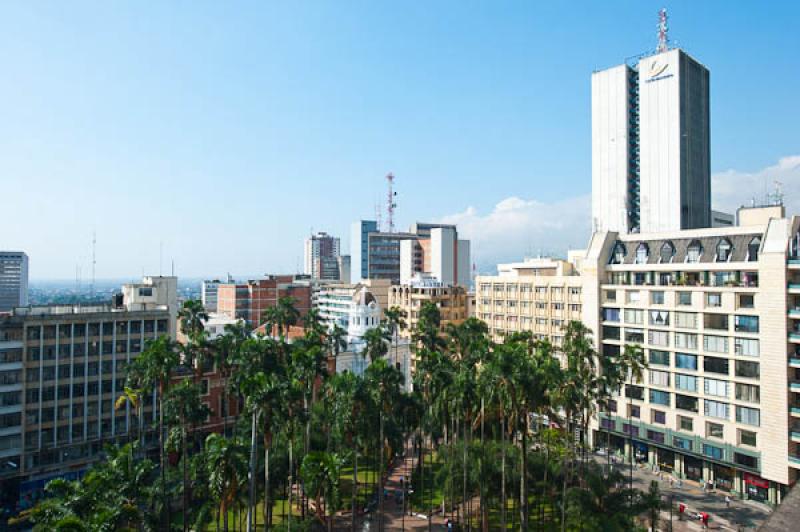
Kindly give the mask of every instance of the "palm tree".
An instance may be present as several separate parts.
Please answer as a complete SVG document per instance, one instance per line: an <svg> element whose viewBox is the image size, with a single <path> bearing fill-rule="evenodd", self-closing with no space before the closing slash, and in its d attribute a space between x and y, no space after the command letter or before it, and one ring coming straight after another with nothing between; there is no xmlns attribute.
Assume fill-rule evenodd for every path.
<svg viewBox="0 0 800 532"><path fill-rule="evenodd" d="M371 362L373 362L386 356L388 352L389 333L383 327L375 327L365 331L365 332L362 338L365 344L364 348L363 355L369 358Z"/></svg>
<svg viewBox="0 0 800 532"><path fill-rule="evenodd" d="M635 383L640 383L643 378L644 371L647 367L647 365L642 348L636 344L626 344L619 357L619 364L621 365L623 373L627 375L631 387ZM631 414L632 408L632 398L630 389L626 387L626 394L628 398L628 431L630 460L629 465L629 489L632 489L633 463L634 451L633 447L632 424Z"/></svg>
<svg viewBox="0 0 800 532"><path fill-rule="evenodd" d="M295 305L295 299L291 297L285 296L279 298L275 306L266 309L262 315L262 319L266 324L266 328L269 334L275 334L276 331L282 342L287 338L291 326L296 325L300 318L300 314Z"/></svg>
<svg viewBox="0 0 800 532"><path fill-rule="evenodd" d="M334 360L334 370L335 372L336 362L340 353L348 347L347 336L347 331L336 323L335 323L328 332L326 338L329 354Z"/></svg>
<svg viewBox="0 0 800 532"><path fill-rule="evenodd" d="M128 386L123 386L123 392L115 402L115 410L119 410L129 404L135 410L137 417L137 436L140 440L140 446L143 451L144 447L143 422L143 403L142 398L143 390L139 389L135 389Z"/></svg>
<svg viewBox="0 0 800 532"><path fill-rule="evenodd" d="M207 465L211 491L218 502L217 523L217 529L219 529L219 520L223 518L223 531L228 532L228 510L236 501L238 492L246 476L246 459L243 445L236 439L229 439L217 433L212 433L206 438L205 447Z"/></svg>
<svg viewBox="0 0 800 532"><path fill-rule="evenodd" d="M398 339L399 333L407 327L405 319L407 315L405 311L399 307L394 306L384 311L384 316L389 333L394 345L394 354L393 363L397 364Z"/></svg>
<svg viewBox="0 0 800 532"><path fill-rule="evenodd" d="M136 358L129 368L128 379L131 388L156 389L158 400L159 445L160 467L161 477L163 518L168 517L169 513L169 499L166 493L166 473L164 419L164 398L170 386L170 380L180 361L177 345L168 335L163 335L158 338L149 342L142 353Z"/></svg>
<svg viewBox="0 0 800 532"><path fill-rule="evenodd" d="M184 530L188 530L189 524L188 514L189 510L189 489L188 466L189 459L187 442L189 428L205 420L211 411L200 399L201 391L199 386L188 380L184 380L169 389L164 400L165 415L170 423L178 425L181 449L182 470L183 478L183 504L182 509Z"/></svg>
<svg viewBox="0 0 800 532"><path fill-rule="evenodd" d="M306 455L301 466L301 474L305 486L314 497L317 517L326 526L328 531L332 531L334 517L340 503L339 480L343 462L337 454L333 453L315 451ZM324 506L328 512L327 518L325 517L322 502L324 497Z"/></svg>

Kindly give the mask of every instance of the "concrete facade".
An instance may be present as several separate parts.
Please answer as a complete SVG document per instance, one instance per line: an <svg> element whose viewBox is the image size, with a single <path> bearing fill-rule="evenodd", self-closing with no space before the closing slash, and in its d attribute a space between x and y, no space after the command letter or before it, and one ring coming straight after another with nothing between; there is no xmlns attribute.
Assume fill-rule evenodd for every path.
<svg viewBox="0 0 800 532"><path fill-rule="evenodd" d="M29 260L27 255L23 252L4 251L0 251L0 312L8 312L16 307L28 305Z"/></svg>

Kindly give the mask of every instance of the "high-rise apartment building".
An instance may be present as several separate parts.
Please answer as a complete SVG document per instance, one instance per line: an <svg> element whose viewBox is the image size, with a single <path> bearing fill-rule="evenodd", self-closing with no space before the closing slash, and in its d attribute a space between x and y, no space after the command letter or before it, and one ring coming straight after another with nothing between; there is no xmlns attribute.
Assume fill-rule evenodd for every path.
<svg viewBox="0 0 800 532"><path fill-rule="evenodd" d="M390 279L394 284L407 283L417 274L426 274L445 285L470 286L470 242L459 238L455 225L444 224L414 223L409 231L392 233L379 231L376 222L363 220L354 224L351 240L351 281L356 282L362 279Z"/></svg>
<svg viewBox="0 0 800 532"><path fill-rule="evenodd" d="M18 306L26 306L28 303L28 256L23 252L0 251L0 312L7 312Z"/></svg>
<svg viewBox="0 0 800 532"><path fill-rule="evenodd" d="M142 351L147 341L162 335L175 335L174 290L170 300L168 290L173 284L152 282L162 278L147 278L145 283L123 286L123 294L111 304L84 306L49 306L17 307L8 315L0 318L0 485L0 506L26 508L39 497L46 481L58 477L74 478L85 471L88 464L98 459L103 448L108 443L128 441L130 433L136 430L138 419L136 411L129 406L115 410L115 402L122 392L128 366ZM144 423L156 423L153 394L143 397ZM159 301L158 294L147 294L148 288L158 292L163 287L165 299ZM147 441L155 444L156 434L151 434Z"/></svg>
<svg viewBox="0 0 800 532"><path fill-rule="evenodd" d="M278 300L284 297L293 298L295 306L303 317L311 307L311 295L312 289L310 281L293 275L268 275L264 279L250 280L244 283L220 284L218 288L218 312L233 318L244 320L249 327L256 328L264 323L263 314L266 309L277 305Z"/></svg>
<svg viewBox="0 0 800 532"><path fill-rule="evenodd" d="M594 443L613 447L682 478L715 483L717 489L736 495L777 504L788 487L796 482L800 465L800 217L786 218L780 205L738 211L739 226L643 234L595 232L582 265L584 323L594 331L600 357L616 357L627 344L641 346L649 366L641 382L628 382L619 392L607 411L601 410L593 421Z"/></svg>
<svg viewBox="0 0 800 532"><path fill-rule="evenodd" d="M339 270L340 244L340 239L323 232L320 232L311 236L305 240L304 258L304 272L313 279L332 280L340 281L341 275Z"/></svg>
<svg viewBox="0 0 800 532"><path fill-rule="evenodd" d="M709 70L679 48L665 51L642 58L634 65L625 64L592 73L592 201L593 231L644 232L645 233L711 227Z"/></svg>

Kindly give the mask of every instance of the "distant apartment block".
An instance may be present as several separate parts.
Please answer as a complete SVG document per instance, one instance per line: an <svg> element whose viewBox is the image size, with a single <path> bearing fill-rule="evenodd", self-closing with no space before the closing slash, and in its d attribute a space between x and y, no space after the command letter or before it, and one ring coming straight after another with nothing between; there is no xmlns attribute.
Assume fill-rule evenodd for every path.
<svg viewBox="0 0 800 532"><path fill-rule="evenodd" d="M218 312L236 319L242 319L250 328L256 328L263 324L263 314L266 309L277 305L278 300L284 297L289 297L293 299L296 307L303 317L311 307L311 298L312 288L309 280L300 276L288 275L268 275L264 279L252 280L242 283L220 284L217 291L218 305Z"/></svg>
<svg viewBox="0 0 800 532"><path fill-rule="evenodd" d="M457 325L469 318L469 300L466 287L455 285L446 286L435 280L418 278L410 283L392 286L389 292L388 308L396 307L404 311L406 316L405 320L407 327L400 334L409 338L419 322L420 312L423 305L427 303L432 303L438 307L441 317L441 327L442 331L449 324Z"/></svg>
<svg viewBox="0 0 800 532"><path fill-rule="evenodd" d="M459 239L455 225L441 224L417 223L411 226L410 231L393 233L379 231L375 221L363 220L353 224L351 239L351 281L356 282L363 279L389 279L393 284L406 283L416 274L424 273L445 285L457 284L468 287L470 283L470 244L468 240Z"/></svg>
<svg viewBox="0 0 800 532"><path fill-rule="evenodd" d="M305 274L316 280L330 280L337 281L341 280L340 261L340 239L323 232L320 232L311 236L305 240L304 258L304 270Z"/></svg>
<svg viewBox="0 0 800 532"><path fill-rule="evenodd" d="M390 280L373 279L354 284L334 283L324 283L316 287L312 295L312 306L318 310L321 321L329 328L337 325L347 330L351 323L358 307L363 304L363 300L375 301L379 312L378 319L382 318L383 309L387 308L388 302L388 293L391 287Z"/></svg>
<svg viewBox="0 0 800 532"><path fill-rule="evenodd" d="M583 288L577 267L577 257L583 252L576 252L573 262L549 258L526 259L522 262L498 265L498 274L493 276L480 275L476 278L475 315L489 326L490 333L495 341L501 341L510 334L517 332L531 332L534 337L549 340L556 348L562 344L564 327L569 321L582 319L583 305L582 294Z"/></svg>
<svg viewBox="0 0 800 532"><path fill-rule="evenodd" d="M18 306L26 306L28 303L28 257L24 252L0 251L0 312L7 312Z"/></svg>

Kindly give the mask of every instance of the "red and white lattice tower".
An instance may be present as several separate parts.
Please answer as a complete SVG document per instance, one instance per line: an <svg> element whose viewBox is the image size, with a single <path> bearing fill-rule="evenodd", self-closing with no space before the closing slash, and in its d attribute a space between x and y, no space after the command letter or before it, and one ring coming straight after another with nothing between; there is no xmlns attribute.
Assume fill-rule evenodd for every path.
<svg viewBox="0 0 800 532"><path fill-rule="evenodd" d="M386 177L388 187L387 196L387 203L386 207L387 211L387 218L388 232L393 233L395 229L394 224L394 212L397 205L395 201L396 193L393 189L394 180L395 178L393 174L389 173Z"/></svg>
<svg viewBox="0 0 800 532"><path fill-rule="evenodd" d="M658 35L658 42L657 53L663 53L668 51L668 27L667 22L668 18L666 8L662 8L659 12Z"/></svg>

